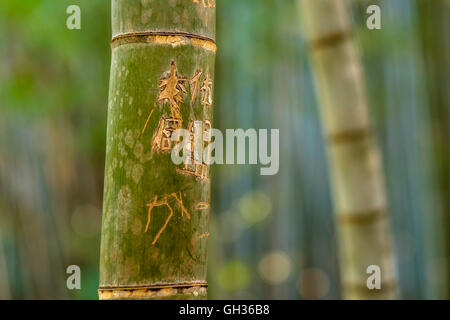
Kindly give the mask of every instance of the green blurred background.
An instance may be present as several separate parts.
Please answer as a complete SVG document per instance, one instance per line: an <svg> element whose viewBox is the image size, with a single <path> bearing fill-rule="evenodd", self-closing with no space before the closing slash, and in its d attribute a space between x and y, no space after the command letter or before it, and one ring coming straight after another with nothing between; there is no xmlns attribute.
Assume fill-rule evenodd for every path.
<svg viewBox="0 0 450 320"><path fill-rule="evenodd" d="M110 58L110 0L1 0L0 5L0 299L96 299L97 295L107 104ZM218 47L215 95L215 128L280 128L280 173L274 177L261 177L257 166L214 166L209 275L209 297L213 299L337 299L341 298L329 178L306 42L302 34L298 2L311 0L217 0L217 31ZM444 0L349 0L365 65L376 132L382 148L393 224L401 298L408 299L448 298L450 273L450 154L450 1ZM382 29L371 31L366 28L366 7L377 3L382 9ZM79 264L82 274L82 289L71 291L66 288L66 267ZM71 3L81 6L81 30L68 30L66 9Z"/></svg>

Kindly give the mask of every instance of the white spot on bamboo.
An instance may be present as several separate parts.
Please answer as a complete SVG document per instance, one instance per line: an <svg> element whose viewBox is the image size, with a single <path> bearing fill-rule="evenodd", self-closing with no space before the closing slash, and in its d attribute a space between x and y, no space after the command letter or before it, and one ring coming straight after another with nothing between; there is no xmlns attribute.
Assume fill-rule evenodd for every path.
<svg viewBox="0 0 450 320"><path fill-rule="evenodd" d="M144 170L143 166L139 163L138 163L134 165L132 169L132 178L133 180L136 184L139 183L140 180L143 174Z"/></svg>
<svg viewBox="0 0 450 320"><path fill-rule="evenodd" d="M127 211L131 204L131 190L128 185L123 185L125 186L122 186L118 194L118 200L117 198L119 210L120 209L125 209L120 211Z"/></svg>
<svg viewBox="0 0 450 320"><path fill-rule="evenodd" d="M136 143L134 150L134 154L137 159L141 159L142 157L144 148L142 143Z"/></svg>
<svg viewBox="0 0 450 320"><path fill-rule="evenodd" d="M128 130L125 138L125 143L129 148L133 148L135 141L134 143L133 132L130 130Z"/></svg>

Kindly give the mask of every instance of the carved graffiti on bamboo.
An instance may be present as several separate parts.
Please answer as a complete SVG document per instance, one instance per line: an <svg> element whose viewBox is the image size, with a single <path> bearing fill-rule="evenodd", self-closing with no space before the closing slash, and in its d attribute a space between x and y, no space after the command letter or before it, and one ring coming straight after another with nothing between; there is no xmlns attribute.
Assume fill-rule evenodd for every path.
<svg viewBox="0 0 450 320"><path fill-rule="evenodd" d="M210 236L210 233L208 232L206 233L205 233L199 236L199 239L202 239Z"/></svg>
<svg viewBox="0 0 450 320"><path fill-rule="evenodd" d="M209 165L207 164L209 159L204 159L202 155L206 153L204 152L205 146L205 141L209 141L210 137L205 136L209 134L209 130L212 128L210 120L207 119L203 121L203 129L201 139L201 151L200 156L196 155L197 150L195 150L195 134L194 121L190 121L188 129L190 133L190 141L187 143L186 150L189 150L190 154L186 158L183 168L177 168L177 171L183 174L194 176L203 180L209 180Z"/></svg>
<svg viewBox="0 0 450 320"><path fill-rule="evenodd" d="M191 217L188 211L183 204L181 192L176 193L167 194L158 199L157 195L152 202L147 204L148 210L147 225L146 223L145 234L148 230L151 222L151 216L153 208L158 207L166 206L169 210L169 214L165 221L163 225L157 233L152 241L152 245L155 245L161 235L166 228L173 216L174 212L173 203L178 204L181 212L181 216L190 219Z"/></svg>
<svg viewBox="0 0 450 320"><path fill-rule="evenodd" d="M182 95L187 93L185 85L187 78L179 75L176 64L173 60L168 75L159 81L157 102L160 103L168 102L170 106L171 117L162 117L159 122L152 144L152 151L169 152L172 150L172 142L171 138L174 131L182 127L182 119L180 106L183 102L183 98Z"/></svg>
<svg viewBox="0 0 450 320"><path fill-rule="evenodd" d="M179 75L176 63L172 61L170 69L159 81L157 103L169 103L170 106L171 116L162 116L159 121L152 143L152 151L164 153L170 153L175 142L172 141L173 132L183 127L183 121L181 111L181 107L184 103L183 96L188 94L186 87L188 83L191 97L190 102L191 109L199 96L205 112L212 104L213 83L208 71L202 80L203 71L198 68L194 75L190 78ZM153 107L142 131L144 133L155 108ZM211 128L210 121L209 128Z"/></svg>
<svg viewBox="0 0 450 320"><path fill-rule="evenodd" d="M198 69L195 75L190 79L191 92L191 107L192 107L197 97L199 90L200 83L201 77L203 73L200 69Z"/></svg>
<svg viewBox="0 0 450 320"><path fill-rule="evenodd" d="M157 131L153 140L152 147L152 151L158 151L164 153L170 153L172 149L172 140L171 138L174 131L181 128L182 124L182 120L180 119L162 117L160 120Z"/></svg>
<svg viewBox="0 0 450 320"><path fill-rule="evenodd" d="M212 91L213 93L212 85L213 85L209 72L208 73L207 71L205 80L204 80L202 85L201 90L203 93L202 101L201 101L204 108L205 112L207 108L211 106L213 101L212 98Z"/></svg>
<svg viewBox="0 0 450 320"><path fill-rule="evenodd" d="M183 122L181 108L185 103L183 97L184 95L188 95L187 85L189 85L190 91L190 105L191 109L199 98L204 112L212 105L212 93L213 83L209 73L204 74L203 70L197 69L195 74L190 78L182 76L179 74L175 61L171 62L170 70L165 73L159 81L157 98L155 104L148 117L143 128L142 135L148 126L151 117L156 107L157 103L168 103L170 106L170 115L161 116L155 133L152 142L152 152L170 153L174 145L178 141L172 141L172 136L175 131L182 128ZM147 203L148 211L147 224L144 232L147 233L151 224L152 210L157 207L165 207L169 210L168 215L163 225L154 237L151 245L155 245L162 234L175 214L174 210L176 205L180 208L181 216L190 219L190 214L183 204L181 192L176 193L172 193L161 196L156 195L151 203ZM207 159L197 159L194 148L195 130L194 125L196 120L190 120L188 127L190 137L187 148L190 153L181 167L175 170L179 173L192 176L202 179L209 179L209 168ZM202 154L205 147L204 141L209 141L205 135L209 134L208 130L212 129L211 120L204 120L202 128L201 141ZM199 202L195 207L196 210L209 210L209 204L205 202ZM202 238L209 236L208 232L199 237Z"/></svg>
<svg viewBox="0 0 450 320"><path fill-rule="evenodd" d="M159 90L157 101L162 102L169 101L170 105L172 117L176 119L181 119L180 109L180 105L183 101L182 94L186 94L187 92L185 85L185 83L188 79L184 77L178 75L176 64L173 60L171 64L170 74L165 78L161 79L158 86Z"/></svg>
<svg viewBox="0 0 450 320"><path fill-rule="evenodd" d="M208 23L208 13L207 9L210 8L215 8L216 6L216 0L193 0L193 3L195 3L204 8L205 10L205 24L207 27Z"/></svg>
<svg viewBox="0 0 450 320"><path fill-rule="evenodd" d="M204 8L214 8L216 5L215 0L193 0L194 3L199 3L197 4L203 5Z"/></svg>
<svg viewBox="0 0 450 320"><path fill-rule="evenodd" d="M197 204L195 208L197 210L208 210L210 208L210 204L206 202L201 202L197 203Z"/></svg>

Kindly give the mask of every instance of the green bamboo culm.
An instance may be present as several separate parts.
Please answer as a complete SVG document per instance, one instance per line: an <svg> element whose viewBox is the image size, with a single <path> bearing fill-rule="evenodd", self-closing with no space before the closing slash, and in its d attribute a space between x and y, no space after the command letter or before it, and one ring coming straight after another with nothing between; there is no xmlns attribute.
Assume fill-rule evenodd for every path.
<svg viewBox="0 0 450 320"><path fill-rule="evenodd" d="M171 152L175 146L174 133L176 129L187 129L192 133L211 128L212 120L215 52L215 0L112 0L112 55L109 96L100 265L99 299L206 299L206 278L207 246L209 231L210 183L210 170L206 163L199 161L176 165L171 159ZM202 124L201 129L193 122Z"/></svg>
<svg viewBox="0 0 450 320"><path fill-rule="evenodd" d="M310 45L310 54L319 101L324 134L327 144L327 150L331 177L340 254L339 255L343 295L344 299L391 299L397 296L394 255L393 250L388 206L386 196L381 158L375 139L370 120L363 67L354 36L349 10L345 0L300 0L304 31ZM381 279L377 285L376 276L380 270Z"/></svg>

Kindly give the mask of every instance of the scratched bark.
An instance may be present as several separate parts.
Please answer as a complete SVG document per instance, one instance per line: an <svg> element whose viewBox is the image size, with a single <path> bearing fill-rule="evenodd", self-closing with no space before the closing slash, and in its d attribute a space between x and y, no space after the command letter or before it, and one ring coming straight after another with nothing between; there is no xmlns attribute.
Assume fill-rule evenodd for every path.
<svg viewBox="0 0 450 320"><path fill-rule="evenodd" d="M341 276L344 299L387 299L396 297L396 283L394 267L394 259L388 210L380 153L371 129L363 68L357 47L352 35L351 19L344 0L301 0L305 31L311 46L310 53L314 71L325 135L328 141L328 151L333 193L340 253ZM370 275L365 272L369 265L378 265L381 269L381 290L369 290L365 284Z"/></svg>
<svg viewBox="0 0 450 320"><path fill-rule="evenodd" d="M206 271L210 192L209 167L203 164L195 166L175 165L171 160L170 151L173 146L170 141L173 130L179 128L191 129L193 121L202 121L207 127L212 119L212 92L214 85L215 39L215 1L190 0L112 0L112 57L109 95L102 234L101 245L99 298L105 299L206 299Z"/></svg>

